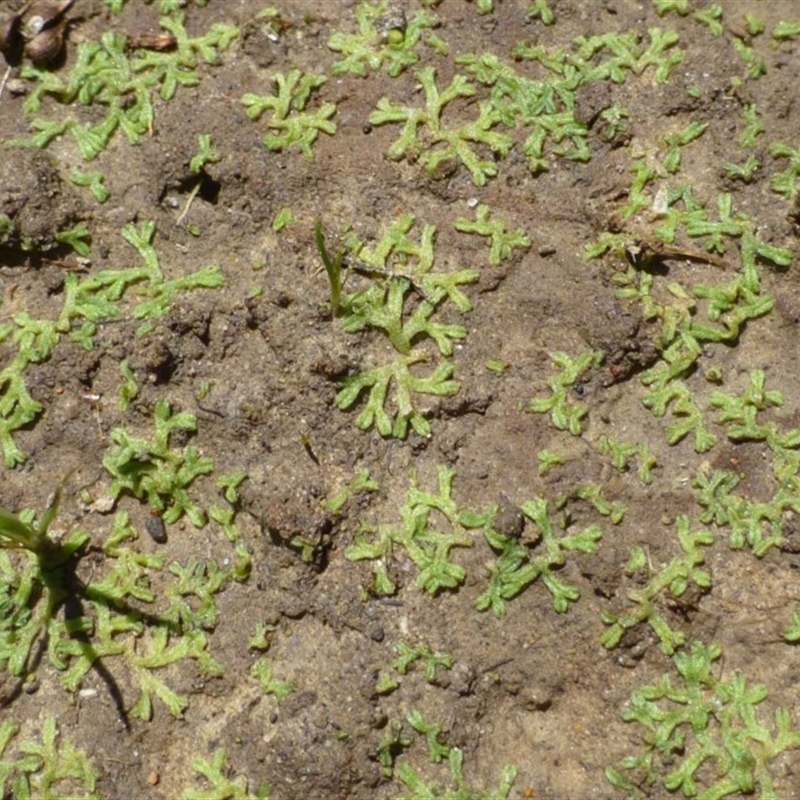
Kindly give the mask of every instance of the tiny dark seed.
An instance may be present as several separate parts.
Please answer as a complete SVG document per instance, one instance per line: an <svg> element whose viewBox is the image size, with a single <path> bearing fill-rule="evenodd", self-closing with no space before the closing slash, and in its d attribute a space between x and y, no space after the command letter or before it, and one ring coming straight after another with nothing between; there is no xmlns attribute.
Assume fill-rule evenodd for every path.
<svg viewBox="0 0 800 800"><path fill-rule="evenodd" d="M373 641L378 642L382 642L385 637L385 632L382 626L376 624L370 631L370 637Z"/></svg>
<svg viewBox="0 0 800 800"><path fill-rule="evenodd" d="M145 523L145 528L152 539L157 543L162 544L167 542L167 533L162 519L157 516L149 516Z"/></svg>

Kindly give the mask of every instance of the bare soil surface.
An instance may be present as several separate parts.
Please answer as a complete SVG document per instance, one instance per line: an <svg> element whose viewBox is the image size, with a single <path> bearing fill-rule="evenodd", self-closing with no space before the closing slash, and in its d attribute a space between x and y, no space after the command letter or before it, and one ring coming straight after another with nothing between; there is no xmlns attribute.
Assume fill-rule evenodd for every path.
<svg viewBox="0 0 800 800"><path fill-rule="evenodd" d="M742 477L738 493L767 504L776 488L766 440L733 440L709 401L713 391L741 395L753 370L764 370L768 389L783 392L783 406L761 403L762 419L788 431L800 421L797 369L800 292L793 270L759 258L760 293L774 301L771 312L747 320L733 340L706 343L691 371L681 377L717 443L699 454L693 432L671 445L666 436L681 414L653 415L641 376L664 361L662 322L621 291L616 276L643 264L659 303L733 280L743 270L740 237L727 237L720 263L702 258L708 240L679 233L673 251L636 264L635 248L658 240L657 193L687 186L715 220L719 194L730 193L734 212L748 216L759 242L796 251L797 209L770 182L790 162L770 149L776 141L797 145L798 40L769 38L778 21L799 16L793 2L724 2L719 36L692 12L659 16L653 2L553 0L554 25L528 15L529 1L497 0L487 15L472 2L445 0L429 10L446 53L421 40L418 63L394 77L369 67L364 78L331 70L342 56L327 46L334 31L357 32L356 2L276 2L278 24L267 27L260 2L214 0L184 8L186 30L199 36L215 23L235 24L241 32L214 64L200 63L198 86L179 88L168 102L154 94L152 130L133 145L119 132L93 162L85 162L67 134L42 149L0 148L0 208L16 231L0 250L0 323L13 326L19 315L57 319L69 276L138 266L142 259L119 232L127 223L155 222L154 247L167 280L217 264L225 284L180 292L145 332L132 313L99 322L91 350L63 333L45 361L28 365L24 379L41 412L12 437L26 459L0 476L3 508L42 510L64 475L69 476L52 536L81 528L92 544L74 568L83 585L102 579L112 564L102 549L120 510L129 513L137 551L185 566L192 558L228 569L237 553L218 522L197 529L185 516L166 527L166 543L148 537L149 503L128 493L107 504L112 478L103 465L117 428L148 440L159 400L197 417L196 431L177 431L171 447L195 446L215 471L196 477L187 490L199 508L222 505L217 477L246 473L233 506L239 543L252 558L249 577L225 580L212 597L217 617L206 628L207 652L223 670L204 670L198 659L178 658L152 672L189 703L177 718L156 698L149 719L125 718L142 690L131 661L138 635L119 633L132 650L101 657L72 693L46 651L19 676L6 674L2 715L35 740L45 719L55 714L60 738L87 752L98 774L97 797L170 799L210 786L193 765L225 748L227 777L247 776L250 793L267 784L272 798L383 798L424 796L402 764L445 796L499 796L503 769L516 766L512 798L621 798L604 771L643 749L644 727L621 717L633 690L678 674L651 624L633 625L613 649L600 641L612 617L634 607L629 595L683 552L676 534L681 516L715 536L702 550L711 585L654 597L658 614L686 641L720 645L713 676L720 682L740 673L769 691L756 713L770 731L780 706L800 725L796 684L800 655L783 637L798 599L794 511L786 504L776 521L782 541L759 558L749 546L732 550L723 521L703 521L696 476L726 469ZM585 128L589 160L560 157L558 141L547 140L546 169L533 173L522 147L529 130L502 128L514 142L505 156L474 142L470 148L498 172L479 187L458 157L426 170L422 149L394 160L386 157L402 126L369 122L382 97L399 106L422 107L426 98L415 70L433 66L440 91L465 70L459 55L490 52L535 82L553 75L540 62L513 56L517 44L571 49L576 38L633 31L644 46L651 28L675 31L683 58L660 83L652 67L578 88L574 117ZM421 377L450 362L459 388L451 397L416 393L411 398L431 432L398 438L356 426L366 395L345 411L334 404L343 380L399 357L388 337L374 325L349 333L335 314L313 227L318 219L333 255L352 234L373 249L390 226L408 212L416 218L408 236L418 242L425 224L435 226L435 270L477 270L477 280L460 286L472 310L437 301L435 322L466 329L446 359L430 338L412 343L429 357L409 368ZM542 576L505 601L503 617L476 608L498 559L480 527L460 526L442 510L430 511L429 527L469 539L446 554L464 573L454 587L426 592L410 552L396 544L381 561L348 559L355 544L401 528L410 488L437 495L442 467L454 470L452 493L458 512L495 510L494 528L535 558L545 546L543 526L519 509L544 498L558 539L598 525L597 552L567 551L551 575L580 594L560 613ZM308 111L335 102L335 134L319 133L308 159L296 148L268 150L266 118L248 120L241 97L275 92L274 76L295 69L328 77L310 96ZM116 15L97 0L76 0L59 75L69 74L78 45L112 30L130 36L159 30L159 6L132 0ZM591 349L602 355L567 388L566 402L588 407L577 436L527 408L531 399L549 397L559 350L574 359ZM481 205L531 240L492 266L488 238L455 229ZM0 100L0 141L27 137L32 116L22 108L34 83L13 75ZM426 737L408 719L412 711L441 726L440 743L463 752L463 795L445 760L432 764ZM800 749L791 748L768 764L776 795L754 786L757 796L800 797ZM640 481L637 460L618 470L598 444L605 438L647 445L656 461L650 484ZM490 90L470 76L476 93L445 106L442 125L453 129L475 119ZM422 659L398 671L399 643L453 656L427 677ZM103 205L68 179L73 169L101 171L111 196ZM84 221L91 232L91 253L82 262L54 236ZM664 168L669 138L695 122L709 123L702 135L682 146L676 172ZM98 109L45 99L40 116L98 121ZM132 606L156 614L174 574L143 566L157 600ZM251 670L260 658L294 691L265 694ZM657 173L643 188L649 204L626 216L638 163ZM584 250L605 232L622 234L629 246L590 260ZM378 489L354 493L340 508L329 502L365 468ZM592 484L626 511L617 523L578 489ZM404 280L349 270L345 292ZM764 130L749 149L741 144L746 110L754 104ZM218 160L191 171L199 134L210 134ZM734 42L750 45L767 70L752 80ZM125 411L118 402L125 360L139 389ZM672 767L658 763L656 783L638 786L643 796L672 797L662 780ZM628 109L625 125L609 135L600 112L616 106ZM745 182L725 172L752 153L761 166ZM0 341L0 368L12 362L18 344L10 335ZM701 791L718 781L712 760L695 774ZM412 285L406 292L407 315L429 301ZM634 547L645 553L649 570L626 569ZM281 208L291 208L294 220L277 232L272 224ZM744 15L762 18L767 32L751 37ZM541 452L556 452L564 463L541 471ZM395 592L376 591L375 571L383 569ZM267 633L268 651L251 644L259 624ZM393 4L410 18L422 8L410 0ZM96 608L83 599L83 613L96 623ZM705 300L692 312L708 319ZM160 623L144 615L144 632Z"/></svg>

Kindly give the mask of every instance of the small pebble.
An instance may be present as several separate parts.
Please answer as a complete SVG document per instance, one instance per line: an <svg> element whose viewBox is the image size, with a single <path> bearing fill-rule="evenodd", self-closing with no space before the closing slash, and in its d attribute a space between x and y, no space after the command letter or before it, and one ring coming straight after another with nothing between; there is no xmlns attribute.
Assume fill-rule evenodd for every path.
<svg viewBox="0 0 800 800"><path fill-rule="evenodd" d="M108 513L114 509L116 501L115 498L110 495L106 495L98 498L88 506L88 510L94 512L102 514Z"/></svg>
<svg viewBox="0 0 800 800"><path fill-rule="evenodd" d="M15 96L19 96L27 94L28 90L27 84L23 79L13 78L8 80L6 87L10 95Z"/></svg>
<svg viewBox="0 0 800 800"><path fill-rule="evenodd" d="M502 535L514 539L520 539L525 525L525 518L522 512L506 495L501 493L498 505L498 509L493 522L493 528Z"/></svg>
<svg viewBox="0 0 800 800"><path fill-rule="evenodd" d="M162 544L167 542L167 533L163 521L161 517L150 515L145 522L145 528L152 539L157 543Z"/></svg>

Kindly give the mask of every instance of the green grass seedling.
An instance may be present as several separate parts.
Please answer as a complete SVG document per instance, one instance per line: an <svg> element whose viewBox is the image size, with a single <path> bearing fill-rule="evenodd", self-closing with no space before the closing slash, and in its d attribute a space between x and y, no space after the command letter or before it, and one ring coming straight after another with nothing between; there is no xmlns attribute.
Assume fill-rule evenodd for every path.
<svg viewBox="0 0 800 800"><path fill-rule="evenodd" d="M481 104L478 118L453 129L443 125L442 113L446 106L459 98L472 97L477 91L465 76L456 74L446 88L440 91L436 84L436 70L432 67L427 67L415 73L425 92L425 101L422 107L396 106L386 97L379 99L377 110L370 115L369 120L374 125L402 123L401 135L390 147L387 154L390 159L396 161L413 154L429 173L435 174L440 165L453 160L460 161L469 171L475 186L483 186L488 178L497 175L497 167L494 161L480 158L473 146L483 145L500 157L507 155L512 143L511 137L493 130L500 121L499 115L486 104ZM417 136L420 128L426 130L423 139Z"/></svg>
<svg viewBox="0 0 800 800"><path fill-rule="evenodd" d="M769 694L766 685L749 683L739 672L724 680L717 678L715 664L722 654L720 646L696 642L674 654L673 661L677 676L665 674L657 684L642 687L634 691L622 714L624 721L638 723L643 729L643 746L640 753L626 757L618 767L608 767L606 777L613 786L634 798L644 797L642 788L647 787L649 795L657 784L671 793L681 791L683 796L717 800L727 797L756 794L762 798L786 797L790 784L773 775L773 763L783 752L800 747L800 730L793 727L789 710L780 706L776 711L772 729L762 723L757 709Z"/></svg>
<svg viewBox="0 0 800 800"><path fill-rule="evenodd" d="M253 795L249 790L249 782L247 776L231 777L231 771L228 765L225 750L221 748L215 751L210 761L199 757L192 762L194 770L203 777L205 783L209 784L211 788L192 788L185 790L182 796L182 800L269 800L270 789L267 785L260 785Z"/></svg>
<svg viewBox="0 0 800 800"><path fill-rule="evenodd" d="M494 0L476 0L476 7L479 15L486 15L492 13L494 10ZM472 2L472 0L467 1Z"/></svg>
<svg viewBox="0 0 800 800"><path fill-rule="evenodd" d="M555 24L555 15L548 3L548 0L534 0L526 12L529 19L540 19L545 26L549 26Z"/></svg>
<svg viewBox="0 0 800 800"><path fill-rule="evenodd" d="M83 123L74 117L61 114L54 120L35 117L30 124L33 135L27 139L10 141L8 145L41 148L46 147L52 140L68 132L72 135L84 160L93 160L106 148L117 131L122 131L130 144L136 144L144 134L152 133L155 123L155 106L151 95L158 90L162 100L169 101L180 86L196 86L200 81L198 69L201 63L213 64L238 35L238 29L230 25L215 25L201 37L190 37L184 26L184 13L174 9L159 19L160 25L175 38L176 46L168 52L140 49L129 51L127 37L113 31L106 31L98 41L84 41L79 44L74 66L65 80L47 68L24 64L21 71L22 78L37 82L24 104L28 113L40 112L45 96L51 96L63 105L78 109L82 106L95 106L98 111L91 115L91 122Z"/></svg>
<svg viewBox="0 0 800 800"><path fill-rule="evenodd" d="M745 493L733 493L742 482L742 476L726 470L700 471L695 478L692 485L696 492L698 502L704 510L701 516L701 521L728 528L729 546L733 549L740 550L749 547L758 558L762 557L771 549L784 543L791 531L789 520L800 508L797 501L797 493L800 486L800 454L795 452L800 440L796 431L788 442L794 446L790 448L779 446L773 450L772 472L776 487L772 496L767 501L750 499ZM773 435L773 446L783 437Z"/></svg>
<svg viewBox="0 0 800 800"><path fill-rule="evenodd" d="M407 721L415 731L425 736L428 749L428 755L431 763L439 763L444 759L448 757L451 750L450 746L440 741L442 726L436 723L429 723L425 721L421 713L416 709L411 709L406 716Z"/></svg>
<svg viewBox="0 0 800 800"><path fill-rule="evenodd" d="M479 205L476 210L476 219L460 218L455 221L454 225L457 230L467 233L472 233L489 238L489 263L493 266L499 266L501 262L512 257L514 248L527 249L531 246L531 239L520 229L509 232L506 229L504 221L492 216L489 206L485 205Z"/></svg>
<svg viewBox="0 0 800 800"><path fill-rule="evenodd" d="M791 644L795 644L800 642L800 610L796 609L793 615L791 623L784 629L782 636L785 641Z"/></svg>
<svg viewBox="0 0 800 800"><path fill-rule="evenodd" d="M124 412L128 410L131 402L138 396L139 388L134 371L130 367L126 359L120 365L120 372L123 378L123 383L119 391L118 400L120 409Z"/></svg>
<svg viewBox="0 0 800 800"><path fill-rule="evenodd" d="M657 464L656 458L650 450L646 442L641 442L637 444L621 442L609 436L603 435L598 438L596 445L599 452L610 457L612 465L615 469L622 471L628 470L632 460L636 458L639 462L638 476L642 483L649 485L652 481L651 471Z"/></svg>
<svg viewBox="0 0 800 800"><path fill-rule="evenodd" d="M207 164L218 162L222 158L212 146L212 139L210 134L198 134L198 152L194 155L190 161L190 171L196 174L201 172Z"/></svg>
<svg viewBox="0 0 800 800"><path fill-rule="evenodd" d="M374 592L379 595L393 594L398 588L389 574L389 562L397 551L403 550L418 569L417 586L434 596L444 589L455 589L463 583L466 573L463 567L450 560L450 551L457 547L470 547L473 543L461 522L461 515L451 494L455 470L442 465L438 471L438 493L420 491L414 476L405 502L400 511L402 523L399 527L393 524L363 524L354 541L344 552L348 560L375 560ZM444 530L434 527L433 512L442 516L447 524Z"/></svg>
<svg viewBox="0 0 800 800"><path fill-rule="evenodd" d="M746 79L752 80L756 80L766 74L767 70L766 63L763 57L758 56L754 48L749 45L742 39L735 37L732 41L733 48L747 67L745 75Z"/></svg>
<svg viewBox="0 0 800 800"><path fill-rule="evenodd" d="M683 553L677 556L662 569L656 572L652 568L645 552L640 548L636 548L626 569L627 574L643 572L647 582L644 587L631 590L627 596L634 604L633 609L621 614L605 613L602 618L608 628L600 638L605 648L614 649L628 630L643 622L649 624L660 640L662 651L667 655L671 655L686 642L684 633L673 629L660 609L658 599L668 593L677 600L685 593L691 582L704 592L711 588L711 575L701 568L705 560L704 552L699 548L712 545L715 537L706 530L692 531L688 517L682 515L676 522L677 536Z"/></svg>
<svg viewBox="0 0 800 800"><path fill-rule="evenodd" d="M770 154L775 158L788 159L788 165L786 169L780 172L776 172L771 179L771 189L781 195L788 201L793 203L798 195L797 181L800 176L800 147L794 148L782 142L774 142L770 148Z"/></svg>
<svg viewBox="0 0 800 800"><path fill-rule="evenodd" d="M261 657L255 661L251 668L250 672L251 676L257 680L261 688L262 692L266 695L274 695L276 699L281 700L290 695L296 689L292 683L276 679L273 674L272 666L267 658Z"/></svg>
<svg viewBox="0 0 800 800"><path fill-rule="evenodd" d="M321 222L318 218L315 223L314 232L315 242L319 253L324 265L330 288L330 297L331 311L334 317L340 316L342 311L341 307L342 291L343 284L342 269L345 254L344 250L338 252L332 257L327 248Z"/></svg>
<svg viewBox="0 0 800 800"><path fill-rule="evenodd" d="M343 410L351 408L366 394L367 402L355 421L363 430L375 426L382 436L405 438L410 428L419 435L426 436L431 432L430 424L416 406L415 394L450 396L458 391L459 383L451 379L456 367L451 360L456 342L467 336L464 326L439 322L436 316L441 308L450 302L463 314L473 306L460 287L478 280L478 271L470 269L443 272L435 269L434 240L436 229L431 225L423 225L418 237L409 235L416 222L413 214L405 214L389 226L376 246L368 246L351 236L346 253L332 256L326 247L321 226L315 227L315 238L331 283L332 305L338 309L344 330L349 333L372 329L382 332L389 340L397 354L390 362L344 377L334 403ZM344 265L370 281L366 287L347 294L342 293ZM437 359L432 372L426 376L411 367ZM426 346L429 340L436 345L438 355Z"/></svg>
<svg viewBox="0 0 800 800"><path fill-rule="evenodd" d="M764 126L755 103L745 106L743 113L745 123L745 127L740 137L739 142L742 147L749 148L755 147L758 137L765 132Z"/></svg>
<svg viewBox="0 0 800 800"><path fill-rule="evenodd" d="M20 728L11 718L5 719L0 728L0 791L5 796L23 800L34 797L49 800L68 797L74 800L93 800L96 796L97 772L85 752L76 748L68 741L60 741L55 716L48 716L41 727L41 742L29 738L15 743Z"/></svg>
<svg viewBox="0 0 800 800"><path fill-rule="evenodd" d="M550 396L531 400L527 410L537 413L550 413L553 424L558 430L568 430L573 436L579 436L582 431L582 420L588 412L588 405L571 399L569 390L578 383L582 375L591 368L599 366L603 355L598 351L587 351L574 360L562 352L551 353L551 359L555 365L562 368L562 372L549 378L547 382L552 392Z"/></svg>
<svg viewBox="0 0 800 800"><path fill-rule="evenodd" d="M14 318L14 327L4 326L0 331L0 340L12 338L17 347L17 353L0 371L0 438L7 466L12 467L24 461L25 455L15 442L12 434L34 420L43 408L30 394L25 381L25 373L29 366L46 360L58 340L58 335L52 321L33 320L25 311Z"/></svg>
<svg viewBox="0 0 800 800"><path fill-rule="evenodd" d="M560 535L550 516L548 500L540 497L520 505L521 513L534 525L540 540L531 545L525 544L514 537L497 532L493 527L496 509L492 509L485 514L468 518L462 515L462 521L472 527L482 527L487 543L497 555L495 563L490 569L488 586L475 602L475 608L479 611L490 610L499 619L506 615L506 601L511 600L540 578L552 596L553 606L558 613L566 613L571 602L576 602L580 596L579 590L563 581L557 573L565 565L569 552L595 553L604 532L596 525L590 525L578 532Z"/></svg>
<svg viewBox="0 0 800 800"><path fill-rule="evenodd" d="M371 478L367 468L363 467L358 469L357 474L353 481L341 489L326 501L325 506L329 512L335 513L341 510L347 503L350 498L356 494L364 492L374 492L378 491L380 487L378 483Z"/></svg>
<svg viewBox="0 0 800 800"><path fill-rule="evenodd" d="M390 722L376 749L376 758L380 765L382 773L385 778L392 778L395 770L395 762L398 755L411 745L413 740L411 736L404 732L404 726L402 721L395 719Z"/></svg>
<svg viewBox="0 0 800 800"><path fill-rule="evenodd" d="M98 203L105 203L111 195L105 184L105 176L98 171L83 172L76 169L70 173L69 177L71 182L78 186L87 187Z"/></svg>
<svg viewBox="0 0 800 800"><path fill-rule="evenodd" d="M284 205L276 214L272 222L272 229L275 233L279 233L295 222L295 216L291 208Z"/></svg>
<svg viewBox="0 0 800 800"><path fill-rule="evenodd" d="M35 556L41 568L48 569L66 561L85 540L83 537L69 539L63 544L56 543L47 536L48 529L57 514L62 495L63 487L69 477L68 475L57 488L48 506L36 526L0 506L0 549L25 549Z"/></svg>
<svg viewBox="0 0 800 800"><path fill-rule="evenodd" d="M800 22L790 22L780 21L775 26L772 33L773 38L779 41L794 38L800 35Z"/></svg>
<svg viewBox="0 0 800 800"><path fill-rule="evenodd" d="M71 229L58 232L55 235L55 239L59 244L63 244L71 247L74 252L80 256L85 257L89 256L91 250L90 246L91 234L86 223L80 222Z"/></svg>
<svg viewBox="0 0 800 800"><path fill-rule="evenodd" d="M732 163L725 164L725 174L728 179L733 180L739 180L747 184L751 183L755 178L756 174L763 164L753 155L751 153L744 162L740 164Z"/></svg>
<svg viewBox="0 0 800 800"><path fill-rule="evenodd" d="M0 508L0 546L6 549L15 548L23 548L38 554L47 549L46 544L47 540L46 533L48 525L55 515L55 507L58 501L54 501L36 528L29 524L24 523L19 517L4 509Z"/></svg>
<svg viewBox="0 0 800 800"><path fill-rule="evenodd" d="M417 10L408 20L388 28L384 25L389 7L387 0L376 3L361 2L355 12L358 28L358 33L334 32L328 41L328 47L335 52L341 53L344 57L334 62L331 69L334 74L348 73L361 77L366 76L368 71L378 71L384 66L391 77L396 77L408 67L418 62L417 46L424 35L426 43L438 51L446 51L446 45L431 32L435 19L423 10Z"/></svg>
<svg viewBox="0 0 800 800"><path fill-rule="evenodd" d="M723 12L722 8L719 4L715 3L706 8L698 10L694 15L694 19L706 26L712 36L717 37L721 36L724 31L724 27L721 21L723 17Z"/></svg>
<svg viewBox="0 0 800 800"><path fill-rule="evenodd" d="M688 15L690 11L690 4L691 0L653 0L653 4L659 16L663 16L669 13L676 13L682 16Z"/></svg>
<svg viewBox="0 0 800 800"><path fill-rule="evenodd" d="M278 94L263 96L249 93L240 98L249 119L257 120L267 111L272 111L266 125L270 131L262 140L268 150L281 150L296 146L307 159L313 159L312 145L316 140L320 132L333 135L338 127L331 119L337 111L334 103L325 103L312 113L306 109L312 92L325 84L328 80L326 76L306 73L294 68L286 75L278 72L274 77Z"/></svg>
<svg viewBox="0 0 800 800"><path fill-rule="evenodd" d="M552 469L565 463L565 458L562 456L550 450L542 450L537 455L537 459L539 463L538 473L541 477L549 474Z"/></svg>
<svg viewBox="0 0 800 800"><path fill-rule="evenodd" d="M0 628L0 661L11 676L21 676L39 662L30 662L32 651L38 660L45 649L52 664L61 672L61 682L68 691L76 692L89 669L95 669L105 683L123 721L127 726L129 717L151 718L153 698L158 698L174 716L181 716L189 701L168 687L154 671L188 658L196 660L203 672L219 674L223 669L208 655L206 635L198 628L212 626L216 618L210 595L217 591L227 574L217 570L220 579L189 564L185 570L176 565L170 570L181 578L179 583L166 589L169 607L161 616L132 608L130 601L148 604L156 600L146 572L163 566L159 557L144 556L120 545L133 535L125 515L119 516L105 550L110 562L106 575L85 585L74 572L90 537L78 529L57 543L46 537L47 527L56 513L57 503L53 501L38 526L5 510L0 515L0 534L3 548L23 548L32 553L32 559L18 567L0 553L2 624ZM124 655L141 695L129 712L124 707L120 691L104 660ZM198 609L189 606L183 597L194 593L201 601ZM37 652L34 644L43 635L44 642ZM64 619L57 614L63 607Z"/></svg>
<svg viewBox="0 0 800 800"><path fill-rule="evenodd" d="M443 653L435 653L424 643L420 643L413 647L401 641L396 644L395 649L399 656L392 664L393 668L402 675L407 674L412 664L419 660L424 663L426 681L432 684L436 682L436 670L438 666L450 670L456 661L451 654Z"/></svg>
<svg viewBox="0 0 800 800"><path fill-rule="evenodd" d="M168 401L158 401L154 412L155 434L151 441L135 437L122 428L112 430L111 437L115 444L102 463L113 479L109 492L115 499L125 491L146 502L153 511L163 516L164 522L170 525L185 513L195 527L202 527L206 520L205 514L191 499L187 490L195 478L213 471L213 463L192 446L185 447L182 452L171 449L169 443L172 433L177 430L194 431L197 424L194 415L186 413L173 413Z"/></svg>
<svg viewBox="0 0 800 800"><path fill-rule="evenodd" d="M624 504L617 502L612 502L603 496L602 487L598 484L584 484L575 486L557 500L557 506L563 507L569 499L574 498L589 502L600 515L610 518L613 524L618 525L624 517L626 510Z"/></svg>
<svg viewBox="0 0 800 800"><path fill-rule="evenodd" d="M406 762L397 765L395 773L399 779L408 789L410 793L402 795L397 800L415 800L440 798L442 800L475 800L479 798L492 798L492 800L508 800L517 776L517 768L508 764L502 771L497 789L490 790L468 786L463 773L464 755L462 749L437 742L434 749L429 741L429 754L435 754L437 758L430 757L435 764L446 758L450 774L451 788L446 788L434 781L425 780L419 772ZM414 729L428 737L440 727L424 722L419 711L413 710L408 713L407 719Z"/></svg>
<svg viewBox="0 0 800 800"><path fill-rule="evenodd" d="M681 161L681 149L702 135L708 127L708 123L691 122L685 129L677 133L669 134L664 137L664 142L669 148L668 152L664 159L664 167L666 171L672 174L676 173L680 169Z"/></svg>
<svg viewBox="0 0 800 800"><path fill-rule="evenodd" d="M139 698L128 713L130 717L148 721L153 717L153 700L157 698L175 718L181 718L190 700L172 689L156 674L156 670L162 669L185 659L196 660L202 672L208 675L220 675L225 670L210 655L207 648L207 636L200 631L188 631L178 637L172 637L167 627L156 628L145 644L137 647L132 639L128 639L126 651L127 661L139 685Z"/></svg>

